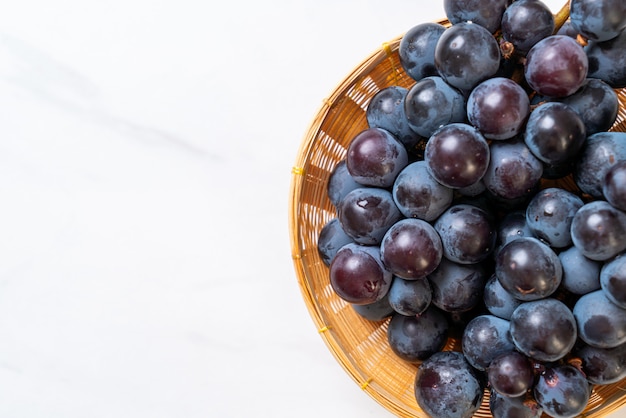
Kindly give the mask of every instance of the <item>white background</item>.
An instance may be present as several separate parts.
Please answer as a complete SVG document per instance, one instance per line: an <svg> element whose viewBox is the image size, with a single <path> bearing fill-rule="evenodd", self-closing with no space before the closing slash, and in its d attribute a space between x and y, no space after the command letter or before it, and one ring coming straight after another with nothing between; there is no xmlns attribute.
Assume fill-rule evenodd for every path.
<svg viewBox="0 0 626 418"><path fill-rule="evenodd" d="M360 417L391 416L348 377L326 348L305 308L292 266L287 217L292 164L309 123L331 90L366 56L417 23L444 18L442 1L340 1L292 2L281 0L208 3L188 0L55 0L24 0L4 3L0 15L0 418L31 418ZM546 1L555 12L564 0Z"/></svg>

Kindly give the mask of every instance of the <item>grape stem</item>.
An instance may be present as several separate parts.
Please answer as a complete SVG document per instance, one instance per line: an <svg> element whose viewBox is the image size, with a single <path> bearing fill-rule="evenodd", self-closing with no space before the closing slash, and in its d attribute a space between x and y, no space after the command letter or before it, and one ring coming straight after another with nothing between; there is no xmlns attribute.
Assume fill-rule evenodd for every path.
<svg viewBox="0 0 626 418"><path fill-rule="evenodd" d="M569 1L565 3L565 4L555 15L555 27L553 33L557 33L562 27L569 18L570 14L570 12Z"/></svg>

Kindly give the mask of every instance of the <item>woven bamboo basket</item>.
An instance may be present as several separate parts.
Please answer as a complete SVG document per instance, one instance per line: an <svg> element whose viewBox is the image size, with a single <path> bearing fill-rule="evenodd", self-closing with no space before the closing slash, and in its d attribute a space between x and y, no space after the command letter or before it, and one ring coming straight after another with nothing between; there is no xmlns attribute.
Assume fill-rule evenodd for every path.
<svg viewBox="0 0 626 418"><path fill-rule="evenodd" d="M334 293L329 281L329 270L318 254L317 241L321 228L337 214L327 195L327 182L334 167L345 157L350 140L367 126L366 109L371 98L381 89L394 85L408 88L415 82L402 69L397 52L402 36L385 43L352 71L324 101L303 139L292 172L289 207L289 229L294 267L303 298L322 339L342 367L362 389L387 410L399 417L428 417L417 405L414 395L414 382L417 366L399 359L388 345L386 332L388 320L374 322L364 319ZM595 387L583 416L590 417L606 416L626 404L626 378L618 383ZM626 89L617 89L620 107L617 119L611 130L626 131ZM487 390L476 417L491 417ZM460 340L450 337L444 349L460 351ZM448 25L448 21L442 20L441 24ZM570 180L567 187L574 183Z"/></svg>

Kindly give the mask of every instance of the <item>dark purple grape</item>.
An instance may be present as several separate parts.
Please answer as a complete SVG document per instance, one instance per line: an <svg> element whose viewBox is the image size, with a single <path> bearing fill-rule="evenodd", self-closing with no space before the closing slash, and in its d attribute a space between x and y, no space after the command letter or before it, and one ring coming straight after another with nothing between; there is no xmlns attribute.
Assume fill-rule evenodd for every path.
<svg viewBox="0 0 626 418"><path fill-rule="evenodd" d="M463 332L461 343L462 352L469 363L478 370L485 371L494 358L503 353L509 352L515 349L509 330L510 326L510 321L488 314L483 314L475 317L468 322Z"/></svg>
<svg viewBox="0 0 626 418"><path fill-rule="evenodd" d="M606 41L614 38L626 28L626 3L622 0L570 0L570 20L574 28L583 36L589 40L598 41Z"/></svg>
<svg viewBox="0 0 626 418"><path fill-rule="evenodd" d="M599 277L600 285L605 294L609 300L625 310L626 308L626 256L621 255L604 263L601 269Z"/></svg>
<svg viewBox="0 0 626 418"><path fill-rule="evenodd" d="M470 186L481 180L488 166L490 157L489 146L485 139L476 128L464 123L451 123L435 131L426 144L424 159L432 176L440 183L451 188L460 188Z"/></svg>
<svg viewBox="0 0 626 418"><path fill-rule="evenodd" d="M414 84L409 90L405 99L405 112L411 129L419 135L428 138L438 129L447 124L457 122L463 122L466 117L465 99L462 93L447 83L440 76L430 76L422 79Z"/></svg>
<svg viewBox="0 0 626 418"><path fill-rule="evenodd" d="M534 400L526 396L514 397L510 397L504 396L493 390L491 390L489 399L490 411L493 417L494 418L539 418L542 416L543 410Z"/></svg>
<svg viewBox="0 0 626 418"><path fill-rule="evenodd" d="M396 222L402 218L402 214L397 207L390 192L384 189L376 188L361 187L353 190L346 195L338 207L338 218L345 233L351 237L355 242L365 245L375 245L379 244L387 230Z"/></svg>
<svg viewBox="0 0 626 418"><path fill-rule="evenodd" d="M389 228L382 240L380 247L382 260L389 270L399 277L406 279L419 279L433 272L439 264L443 256L443 251L441 239L433 227L426 221L414 218L406 218L399 221Z"/></svg>
<svg viewBox="0 0 626 418"><path fill-rule="evenodd" d="M499 70L501 57L499 45L492 33L481 25L468 22L460 22L447 28L438 40L435 51L435 65L442 78L451 85L459 89L469 91L482 81L493 76Z"/></svg>
<svg viewBox="0 0 626 418"><path fill-rule="evenodd" d="M500 77L495 77L482 82L473 89L468 98L467 105L468 121L479 130L485 138L499 140L511 138L521 132L527 118L530 113L530 102L528 96L522 87L511 79Z"/></svg>
<svg viewBox="0 0 626 418"><path fill-rule="evenodd" d="M540 190L529 202L526 211L526 223L528 227L532 232L534 236L542 240L554 248L563 248L571 245L572 241L570 233L571 224L575 214L584 204L583 200L575 194L564 189L553 187Z"/></svg>
<svg viewBox="0 0 626 418"><path fill-rule="evenodd" d="M483 296L485 306L489 313L495 316L508 320L510 319L515 309L523 302L515 297L509 292L503 288L496 275L492 274L485 284Z"/></svg>
<svg viewBox="0 0 626 418"><path fill-rule="evenodd" d="M371 304L386 296L393 280L393 274L385 268L380 258L380 252L378 247L360 245L352 243L344 246L337 253L330 266L330 284L337 295L347 302L355 304Z"/></svg>
<svg viewBox="0 0 626 418"><path fill-rule="evenodd" d="M496 257L495 273L502 286L516 298L525 301L537 300L552 295L559 285L562 278L562 266L556 253L547 245L535 238L529 237L523 237L518 239L510 241L501 248Z"/></svg>
<svg viewBox="0 0 626 418"><path fill-rule="evenodd" d="M448 338L449 325L444 314L434 307L429 307L424 312L419 315L407 316L400 314L394 314L389 323L387 330L387 338L390 346L395 355L405 361L412 363L416 363L425 360L442 349Z"/></svg>
<svg viewBox="0 0 626 418"><path fill-rule="evenodd" d="M538 107L530 114L524 135L524 141L534 155L543 162L554 165L566 163L576 156L586 140L586 133L584 123L578 114L571 107L559 102L548 102Z"/></svg>
<svg viewBox="0 0 626 418"><path fill-rule="evenodd" d="M569 106L578 114L584 123L586 135L588 136L595 133L609 130L616 120L619 107L619 102L617 94L614 89L605 82L599 79L593 79L589 78L579 90L572 95L559 99L560 102Z"/></svg>
<svg viewBox="0 0 626 418"><path fill-rule="evenodd" d="M516 138L504 141L495 141L490 144L490 162L488 168L483 177L483 182L490 193L499 198L509 200L524 198L530 195L538 184L543 172L543 163L533 155L522 139Z"/></svg>
<svg viewBox="0 0 626 418"><path fill-rule="evenodd" d="M481 379L465 359L462 353L451 351L442 351L434 354L422 362L417 371L414 387L416 400L420 408L432 418L471 418L481 405L484 391L484 385Z"/></svg>
<svg viewBox="0 0 626 418"><path fill-rule="evenodd" d="M450 206L453 199L453 190L436 181L429 172L426 162L422 160L411 163L401 171L393 185L392 194L396 205L404 216L417 218L429 221L433 221L438 217Z"/></svg>
<svg viewBox="0 0 626 418"><path fill-rule="evenodd" d="M553 35L543 39L535 44L527 53L524 71L526 80L532 89L541 95L549 97L563 97L575 93L583 84L587 76L588 68L588 60L584 50L575 40L568 36L560 35Z"/></svg>
<svg viewBox="0 0 626 418"><path fill-rule="evenodd" d="M603 290L597 290L586 294L579 298L572 311L578 325L578 334L581 340L591 346L601 348L612 348L626 343L626 310L621 308L610 301Z"/></svg>
<svg viewBox="0 0 626 418"><path fill-rule="evenodd" d="M413 316L422 314L430 305L432 297L432 290L429 282L427 278L416 279L412 280L406 280L399 277L395 277L389 290L388 297L389 303L395 312L408 316Z"/></svg>
<svg viewBox="0 0 626 418"><path fill-rule="evenodd" d="M526 212L523 210L516 210L505 214L500 220L497 226L497 251L505 244L512 240L523 237L535 237L532 231L529 227L526 220Z"/></svg>
<svg viewBox="0 0 626 418"><path fill-rule="evenodd" d="M481 180L471 185L457 189L456 190L461 196L470 197L475 197L481 195L486 189L481 178Z"/></svg>
<svg viewBox="0 0 626 418"><path fill-rule="evenodd" d="M581 360L582 363L581 368L587 379L591 384L603 385L615 383L626 378L626 343L613 348L598 348L584 344L574 349L573 355Z"/></svg>
<svg viewBox="0 0 626 418"><path fill-rule="evenodd" d="M408 91L406 88L394 85L383 88L374 95L368 105L366 111L366 119L370 128L381 128L387 131L404 145L408 151L412 151L423 139L410 128L404 109L404 101Z"/></svg>
<svg viewBox="0 0 626 418"><path fill-rule="evenodd" d="M388 294L386 296L375 302L363 305L351 304L351 306L354 310L358 314L365 319L371 321L381 321L385 320L393 315L395 311L394 310L389 303Z"/></svg>
<svg viewBox="0 0 626 418"><path fill-rule="evenodd" d="M532 386L534 382L534 369L532 364L528 357L516 351L510 351L499 355L493 359L487 369L487 375L489 384L492 389L503 395L511 397L518 397L524 395Z"/></svg>
<svg viewBox="0 0 626 418"><path fill-rule="evenodd" d="M569 307L559 300L552 298L546 298L522 303L514 312L510 321L510 333L515 346L520 352L533 359L543 362L552 362L562 359L570 352L577 340L577 323L573 314Z"/></svg>
<svg viewBox="0 0 626 418"><path fill-rule="evenodd" d="M322 228L319 235L317 244L318 252L325 265L329 266L337 251L343 246L349 243L354 242L352 238L345 233L338 219L337 218L333 218L325 224Z"/></svg>
<svg viewBox="0 0 626 418"><path fill-rule="evenodd" d="M426 22L418 24L410 29L403 35L398 48L398 54L401 65L409 77L417 81L429 76L434 76L438 75L434 62L434 53L437 41L441 35L445 30L445 26L441 24L433 22Z"/></svg>
<svg viewBox="0 0 626 418"><path fill-rule="evenodd" d="M571 225L571 234L573 243L581 252L584 256L593 260L597 260L601 261L609 259L626 249L626 214L610 205L608 202L599 200L587 203L576 212Z"/></svg>
<svg viewBox="0 0 626 418"><path fill-rule="evenodd" d="M585 49L589 64L588 77L601 79L612 87L617 89L626 87L626 30L622 30L618 36L610 40L602 42L589 42Z"/></svg>
<svg viewBox="0 0 626 418"><path fill-rule="evenodd" d="M607 170L604 181L602 184L602 192L606 200L614 207L623 211L626 211L626 187L623 186L626 184L626 160L622 160L617 162Z"/></svg>
<svg viewBox="0 0 626 418"><path fill-rule="evenodd" d="M453 24L457 24L463 22L471 22L482 26L490 32L494 34L500 26L502 16L506 8L511 4L512 0L444 0L444 10L449 21Z"/></svg>
<svg viewBox="0 0 626 418"><path fill-rule="evenodd" d="M537 402L542 408L544 413L554 418L567 418L579 416L587 406L591 393L591 387L582 372L571 365L558 365L553 367L549 367L540 375L537 383L534 388L534 395Z"/></svg>
<svg viewBox="0 0 626 418"><path fill-rule="evenodd" d="M553 34L555 26L554 17L549 7L541 1L535 0L517 0L510 5L504 12L501 23L502 35L505 40L513 44L515 51L522 55L527 53L537 42Z"/></svg>
<svg viewBox="0 0 626 418"><path fill-rule="evenodd" d="M432 290L432 304L446 312L466 312L477 306L482 300L484 285L486 281L486 270L479 264L466 265L455 263L446 259L443 259L436 270L428 276Z"/></svg>
<svg viewBox="0 0 626 418"><path fill-rule="evenodd" d="M366 186L389 187L393 184L397 175L408 163L408 154L406 148L389 132L380 128L369 128L362 131L353 138L348 147L346 158L347 167L354 180Z"/></svg>
<svg viewBox="0 0 626 418"><path fill-rule="evenodd" d="M363 187L362 185L354 180L350 174L347 168L346 160L344 159L339 161L332 171L327 184L327 192L329 199L333 205L337 208L345 196L354 189Z"/></svg>
<svg viewBox="0 0 626 418"><path fill-rule="evenodd" d="M445 211L434 223L434 227L441 238L444 257L456 263L465 264L477 263L486 259L493 252L497 236L496 224L492 216L484 210L476 206L468 204L456 204Z"/></svg>
<svg viewBox="0 0 626 418"><path fill-rule="evenodd" d="M578 38L579 33L577 29L573 27L571 20L567 20L559 29L556 34L559 35L563 35L568 36L574 39Z"/></svg>
<svg viewBox="0 0 626 418"><path fill-rule="evenodd" d="M626 133L622 132L599 132L588 137L582 150L579 155L577 164L574 173L574 180L582 192L590 195L595 198L603 198L602 189L606 174L610 167L618 162L626 159Z"/></svg>
<svg viewBox="0 0 626 418"><path fill-rule="evenodd" d="M559 255L563 269L563 275L561 285L564 289L576 295L582 295L600 289L600 270L602 266L601 262L596 261L589 259L583 255L577 247L573 246L560 252Z"/></svg>

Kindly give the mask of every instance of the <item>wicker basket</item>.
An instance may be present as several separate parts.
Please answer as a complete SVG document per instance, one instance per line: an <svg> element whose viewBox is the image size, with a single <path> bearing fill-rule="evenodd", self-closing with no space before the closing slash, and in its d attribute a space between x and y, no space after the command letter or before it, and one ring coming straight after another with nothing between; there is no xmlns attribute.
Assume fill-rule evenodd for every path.
<svg viewBox="0 0 626 418"><path fill-rule="evenodd" d="M386 409L398 417L428 417L417 405L414 395L414 381L417 367L398 358L388 345L386 333L388 321L374 322L363 319L345 302L336 295L330 285L328 268L322 261L317 250L317 241L321 228L332 218L336 216L335 209L327 197L327 181L335 165L345 157L349 141L367 126L365 111L370 100L380 89L393 85L409 88L414 82L402 69L397 52L401 36L386 43L358 66L343 80L326 100L312 122L301 145L292 173L289 214L289 225L293 260L302 295L319 333L336 359L359 386ZM600 417L613 412L626 403L626 379L618 383L596 387L583 416ZM618 89L620 108L613 130L626 131L626 89ZM475 417L490 417L488 392ZM451 337L445 349L460 350L460 341Z"/></svg>

